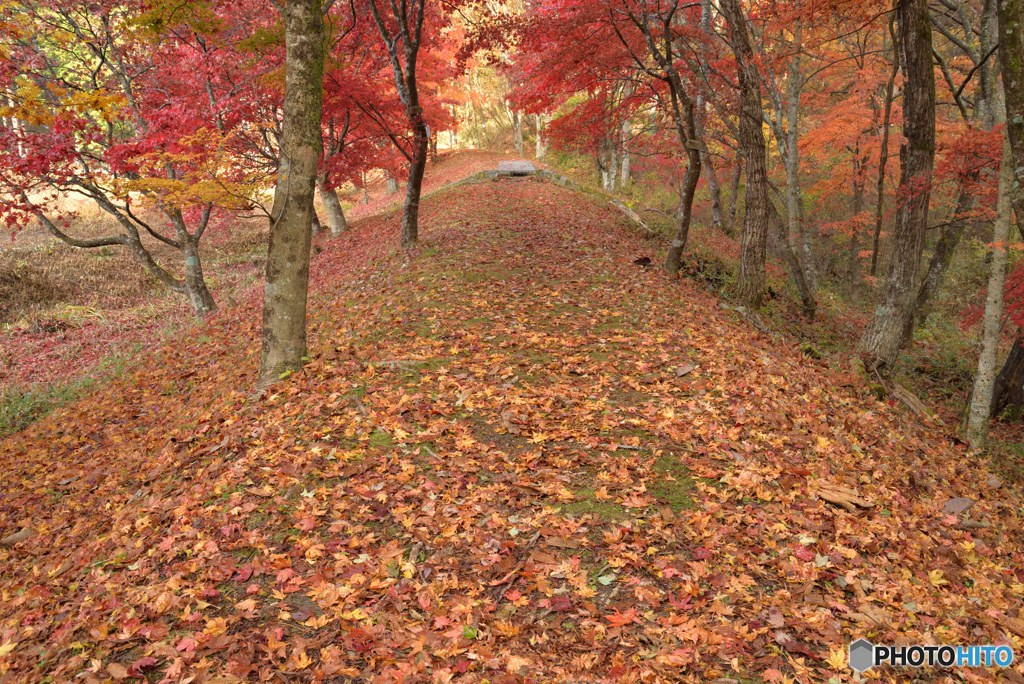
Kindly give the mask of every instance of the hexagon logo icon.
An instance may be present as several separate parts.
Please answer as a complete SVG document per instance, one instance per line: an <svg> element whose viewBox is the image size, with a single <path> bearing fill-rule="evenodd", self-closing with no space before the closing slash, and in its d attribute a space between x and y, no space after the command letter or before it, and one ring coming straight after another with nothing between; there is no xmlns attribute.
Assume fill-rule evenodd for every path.
<svg viewBox="0 0 1024 684"><path fill-rule="evenodd" d="M849 649L849 664L850 668L860 673L864 672L874 666L874 647L872 643L864 639L860 639L850 644Z"/></svg>

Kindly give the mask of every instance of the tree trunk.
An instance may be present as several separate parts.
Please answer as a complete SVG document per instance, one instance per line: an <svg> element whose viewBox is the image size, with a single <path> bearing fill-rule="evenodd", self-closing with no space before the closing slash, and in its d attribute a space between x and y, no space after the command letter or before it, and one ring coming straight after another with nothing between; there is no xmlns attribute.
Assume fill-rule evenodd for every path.
<svg viewBox="0 0 1024 684"><path fill-rule="evenodd" d="M182 242L182 250L185 257L185 273L184 282L185 292L197 317L202 318L217 308L214 300L206 285L201 263L198 244L192 238Z"/></svg>
<svg viewBox="0 0 1024 684"><path fill-rule="evenodd" d="M788 235L800 235L803 252L803 266L807 288L812 292L817 289L815 258L809 235L802 225L802 195L799 176L799 108L803 86L799 50L791 57L788 79L788 84L786 162L786 205L789 222ZM801 24L797 21L794 30L794 44L800 46Z"/></svg>
<svg viewBox="0 0 1024 684"><path fill-rule="evenodd" d="M401 244L404 249L408 249L414 246L418 241L418 220L423 178L427 159L427 140L424 127L420 118L420 123L414 130L414 138L413 159L410 165L409 177L407 183L406 196L403 214Z"/></svg>
<svg viewBox="0 0 1024 684"><path fill-rule="evenodd" d="M937 292L957 246L967 226L967 215L973 207L974 195L966 181L962 181L953 220L943 229L916 298L915 309L918 325L923 325L927 320L933 297ZM904 343L909 342L913 332L913 318L911 318L904 336Z"/></svg>
<svg viewBox="0 0 1024 684"><path fill-rule="evenodd" d="M328 188L326 174L322 174L318 181L319 193L327 215L328 223L332 236L336 237L348 229L347 220L345 216L335 188Z"/></svg>
<svg viewBox="0 0 1024 684"><path fill-rule="evenodd" d="M864 168L866 158L861 157L859 151L859 140L853 155L854 165L854 178L852 212L854 219L850 247L850 255L848 276L851 300L856 300L861 276L861 270L859 252L859 241L860 227L858 218L863 210L865 181Z"/></svg>
<svg viewBox="0 0 1024 684"><path fill-rule="evenodd" d="M517 156L522 157L524 152L524 148L522 124L522 116L518 110L511 110L513 125L513 141L514 151Z"/></svg>
<svg viewBox="0 0 1024 684"><path fill-rule="evenodd" d="M1000 0L997 2L999 35L998 46L999 67L1002 77L1005 105L1007 135L1012 152L1014 180L1011 202L1019 223L1024 215L1024 194L1021 190L1024 186L1024 34L1024 0Z"/></svg>
<svg viewBox="0 0 1024 684"><path fill-rule="evenodd" d="M928 0L904 0L897 9L906 63L904 102L904 130L905 142L901 147L901 163L900 200L893 237L892 257L881 302L861 338L858 350L867 368L872 371L891 366L896 360L907 319L913 315L919 269L927 222L935 148L935 85L932 61L931 29Z"/></svg>
<svg viewBox="0 0 1024 684"><path fill-rule="evenodd" d="M620 187L624 188L631 182L631 166L630 149L632 132L631 131L631 123L629 119L623 120L621 131L621 141L622 157L620 167Z"/></svg>
<svg viewBox="0 0 1024 684"><path fill-rule="evenodd" d="M321 132L322 85L325 54L324 43L325 32L320 0L285 0L284 13L286 56L286 71L280 158L272 210L265 280L260 386L275 382L283 372L300 369L307 354L306 319L313 205L319 154L322 147Z"/></svg>
<svg viewBox="0 0 1024 684"><path fill-rule="evenodd" d="M536 134L535 149L535 157L537 161L543 160L546 155L547 145L543 140L542 117L539 113L534 115L535 119Z"/></svg>
<svg viewBox="0 0 1024 684"><path fill-rule="evenodd" d="M384 172L386 187L386 192L389 196L398 192L398 187L397 183L391 175L389 171L385 169Z"/></svg>
<svg viewBox="0 0 1024 684"><path fill-rule="evenodd" d="M1000 167L996 218L989 255L990 261L990 271L982 329L982 344L974 386L968 421L967 440L974 449L983 449L987 435L993 395L999 341L1003 312L1003 295L1008 253L1008 241L1012 217L1010 195L1013 178L1012 154L1004 135L1003 156Z"/></svg>
<svg viewBox="0 0 1024 684"><path fill-rule="evenodd" d="M883 220L885 173L888 157L888 145L895 79L899 68L899 39L895 29L895 10L898 0L894 0L894 10L891 14L888 27L893 52L892 57L892 65L886 86L884 98L884 112L876 193L875 222L872 243L872 253L869 272L872 277L876 275L879 252L880 237Z"/></svg>
<svg viewBox="0 0 1024 684"><path fill-rule="evenodd" d="M681 268L682 256L688 241L688 234L692 218L692 205L701 172L701 162L700 151L694 137L695 133L694 106L692 102L686 102L682 112L687 138L684 143L688 158L688 164L681 184L679 205L677 211L676 231L667 255L665 267L669 273L675 275Z"/></svg>
<svg viewBox="0 0 1024 684"><path fill-rule="evenodd" d="M1024 331L1018 331L1018 335L1002 368L995 380L990 409L990 417L997 418L1009 409L1018 414L1024 405Z"/></svg>
<svg viewBox="0 0 1024 684"><path fill-rule="evenodd" d="M742 152L737 151L730 188L728 223L726 225L726 234L731 237L735 236L737 217L739 188L742 174L743 164Z"/></svg>
<svg viewBox="0 0 1024 684"><path fill-rule="evenodd" d="M759 74L755 65L744 13L737 0L722 0L721 9L729 24L730 41L736 58L740 93L739 143L746 162L745 216L741 238L741 254L736 289L739 299L750 308L759 308L763 300L765 285L765 265L769 218L765 142L762 129L763 115Z"/></svg>

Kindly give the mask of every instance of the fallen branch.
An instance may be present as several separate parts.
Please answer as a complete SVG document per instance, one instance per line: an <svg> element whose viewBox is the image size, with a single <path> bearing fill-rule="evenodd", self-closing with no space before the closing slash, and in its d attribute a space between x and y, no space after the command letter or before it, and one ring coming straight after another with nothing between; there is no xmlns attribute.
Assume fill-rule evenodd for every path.
<svg viewBox="0 0 1024 684"><path fill-rule="evenodd" d="M844 486L826 482L820 482L816 493L818 497L825 501L841 507L852 513L856 512L858 507L863 508L870 508L874 507L874 503L862 497L854 490Z"/></svg>

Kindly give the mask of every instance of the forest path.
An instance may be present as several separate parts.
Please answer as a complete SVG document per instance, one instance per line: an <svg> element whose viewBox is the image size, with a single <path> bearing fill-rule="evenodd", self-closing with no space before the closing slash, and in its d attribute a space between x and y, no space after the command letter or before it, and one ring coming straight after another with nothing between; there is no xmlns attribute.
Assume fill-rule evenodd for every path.
<svg viewBox="0 0 1024 684"><path fill-rule="evenodd" d="M652 249L602 200L531 177L442 190L423 205L421 244L410 253L397 250L398 214L362 220L313 259L310 321L311 362L256 402L249 399L259 357L257 305L220 313L194 338L169 341L136 373L0 442L0 538L0 575L0 669L19 681L120 678L137 671L176 682L185 677L320 679L479 681L710 681L720 677L776 682L788 676L816 682L846 676L845 647L860 635L886 642L998 643L1022 624L1006 612L1022 600L1020 496L987 481L987 473L938 427L917 425L893 407L877 403L859 380L803 355L797 346L759 335L697 286L631 263ZM971 510L975 526L941 508L957 495L980 499Z"/></svg>

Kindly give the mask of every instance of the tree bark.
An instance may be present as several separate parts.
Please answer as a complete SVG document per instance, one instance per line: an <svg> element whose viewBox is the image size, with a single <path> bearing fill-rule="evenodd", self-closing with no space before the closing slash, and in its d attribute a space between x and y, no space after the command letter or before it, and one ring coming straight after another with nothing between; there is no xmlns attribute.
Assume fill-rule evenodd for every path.
<svg viewBox="0 0 1024 684"><path fill-rule="evenodd" d="M861 277L861 269L859 253L859 241L860 233L859 216L863 210L864 201L865 175L865 167L866 157L860 157L859 140L853 154L854 173L852 212L854 219L850 247L849 271L848 276L851 300L856 300Z"/></svg>
<svg viewBox="0 0 1024 684"><path fill-rule="evenodd" d="M543 138L542 115L539 113L534 115L535 119L536 134L535 149L535 158L539 161L543 160L546 155L547 145Z"/></svg>
<svg viewBox="0 0 1024 684"><path fill-rule="evenodd" d="M907 319L913 316L919 268L927 223L935 149L935 85L932 61L931 32L928 0L904 0L897 9L906 63L904 102L904 130L905 142L901 147L901 163L900 202L893 237L892 257L881 302L860 340L858 350L867 368L872 371L891 366L896 360Z"/></svg>
<svg viewBox="0 0 1024 684"><path fill-rule="evenodd" d="M272 210L265 280L260 385L265 386L276 381L283 372L300 369L307 354L306 319L313 206L319 154L322 146L321 129L322 87L325 53L325 32L320 0L285 0L284 9L286 69L280 160Z"/></svg>
<svg viewBox="0 0 1024 684"><path fill-rule="evenodd" d="M982 329L982 344L972 397L967 430L967 440L974 449L983 449L987 435L994 387L999 340L1003 313L1003 295L1008 254L1008 243L1011 221L1011 211L1010 195L1013 178L1012 154L1004 135L1003 156L1000 167L997 207L991 248L989 252L990 271Z"/></svg>
<svg viewBox="0 0 1024 684"><path fill-rule="evenodd" d="M1018 335L1004 364L995 380L990 409L991 417L996 418L1000 416L1010 408L1018 413L1024 405L1024 331L1018 331Z"/></svg>
<svg viewBox="0 0 1024 684"><path fill-rule="evenodd" d="M397 183L391 175L389 171L385 169L384 172L386 187L386 193L389 195L396 193L398 191L398 187Z"/></svg>
<svg viewBox="0 0 1024 684"><path fill-rule="evenodd" d="M899 39L895 29L896 4L899 0L894 0L894 9L891 13L888 28L893 51L891 68L884 95L884 111L876 192L875 222L872 243L872 253L869 272L872 277L876 275L879 252L880 237L883 220L885 173L888 157L888 145L895 79L899 68Z"/></svg>
<svg viewBox="0 0 1024 684"><path fill-rule="evenodd" d="M788 83L786 159L786 204L789 222L789 235L800 235L803 252L803 267L807 287L813 293L817 288L817 276L815 268L815 256L809 235L802 223L802 195L799 176L799 109L802 92L803 78L800 61L800 54L798 50L791 59L788 77ZM794 31L794 44L799 46L801 38L801 24L797 20Z"/></svg>
<svg viewBox="0 0 1024 684"><path fill-rule="evenodd" d="M937 292L957 246L968 224L967 215L974 205L974 194L964 181L960 188L957 204L952 221L943 229L916 297L915 308L918 326L926 322L934 296ZM904 336L904 342L908 344L913 333L913 318L911 318Z"/></svg>
<svg viewBox="0 0 1024 684"><path fill-rule="evenodd" d="M688 234L692 218L692 205L701 172L700 150L695 137L694 104L687 101L682 113L686 137L683 142L688 156L688 164L681 184L679 204L677 210L676 231L667 255L665 269L674 276L680 269L682 264L682 256L688 241Z"/></svg>
<svg viewBox="0 0 1024 684"><path fill-rule="evenodd" d="M328 223L332 236L336 237L348 229L348 224L335 188L327 186L327 179L326 174L322 174L318 182L319 193L327 215Z"/></svg>
<svg viewBox="0 0 1024 684"><path fill-rule="evenodd" d="M753 309L761 306L765 287L765 266L769 216L765 142L762 129L763 114L759 74L755 65L744 14L737 0L722 0L721 9L728 22L731 45L736 58L740 93L739 144L746 162L745 214L741 238L741 253L736 288L737 295L742 302Z"/></svg>
<svg viewBox="0 0 1024 684"><path fill-rule="evenodd" d="M728 236L732 237L735 235L737 218L739 188L742 174L743 164L743 157L741 152L737 152L735 160L730 188L729 206L728 213L728 221L725 232Z"/></svg>
<svg viewBox="0 0 1024 684"><path fill-rule="evenodd" d="M513 141L514 151L516 155L522 157L524 152L524 146L522 124L522 116L519 110L510 110L511 112L513 124Z"/></svg>
<svg viewBox="0 0 1024 684"><path fill-rule="evenodd" d="M630 148L632 132L630 120L628 118L623 121L621 131L621 141L622 157L620 167L620 187L625 187L631 182L631 167Z"/></svg>

